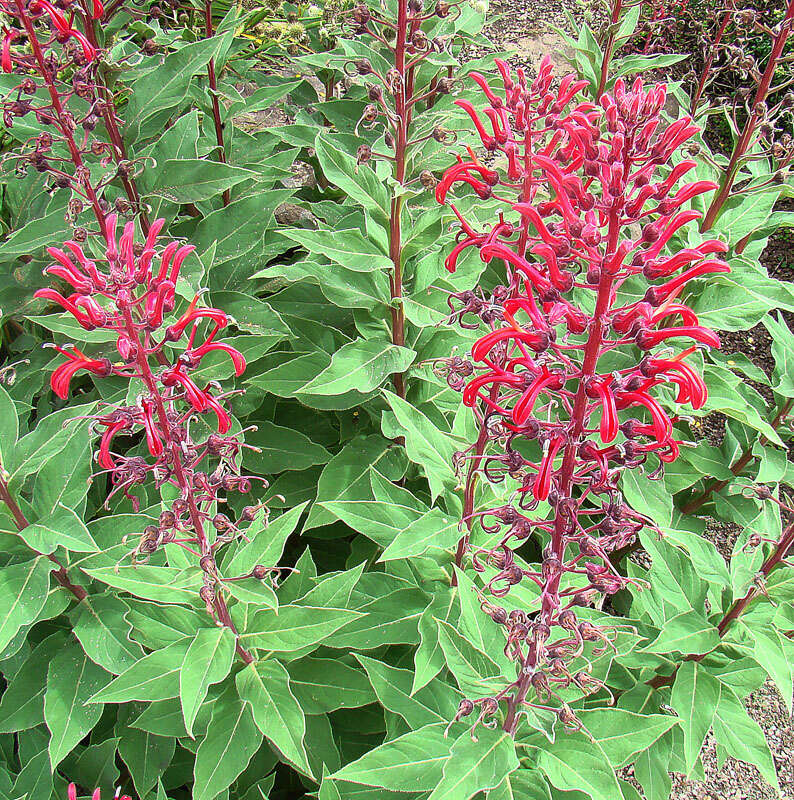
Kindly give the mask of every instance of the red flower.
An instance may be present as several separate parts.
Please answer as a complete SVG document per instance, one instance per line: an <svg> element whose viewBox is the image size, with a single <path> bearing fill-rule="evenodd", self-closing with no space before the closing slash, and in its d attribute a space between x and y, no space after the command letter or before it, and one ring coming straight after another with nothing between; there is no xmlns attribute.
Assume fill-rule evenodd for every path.
<svg viewBox="0 0 794 800"><path fill-rule="evenodd" d="M80 370L86 370L100 377L105 377L111 374L112 370L111 362L107 358L93 359L87 356L75 347L70 350L55 346L53 347L69 360L56 368L51 377L51 387L57 396L63 399L68 397L70 382L73 376Z"/></svg>

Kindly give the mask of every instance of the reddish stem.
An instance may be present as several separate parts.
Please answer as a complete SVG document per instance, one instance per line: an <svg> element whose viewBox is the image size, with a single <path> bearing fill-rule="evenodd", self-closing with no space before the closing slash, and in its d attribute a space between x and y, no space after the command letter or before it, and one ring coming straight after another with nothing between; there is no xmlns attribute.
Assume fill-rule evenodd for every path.
<svg viewBox="0 0 794 800"><path fill-rule="evenodd" d="M101 84L105 92L104 101L100 103L101 113L112 147L114 161L117 165L122 161L128 160L127 152L115 116L111 92L103 75ZM144 235L148 234L150 224L147 213L141 201L139 192L135 178L119 173L120 180L130 202L139 213L140 224ZM86 9L82 15L86 35L90 43L99 51L99 45L96 30L96 22L90 13ZM100 76L100 69L96 75Z"/></svg>
<svg viewBox="0 0 794 800"><path fill-rule="evenodd" d="M568 513L562 510L568 507L564 500L572 496L573 476L577 463L577 455L585 425L585 418L588 402L586 388L590 379L596 374L602 345L604 324L613 300L613 276L604 270L599 283L596 305L585 348L581 372L571 414L570 436L564 447L562 463L559 474L558 491L561 499L558 504L551 541L551 557L557 559L560 564L564 563L566 546L565 535L566 525L569 519ZM508 699L508 710L503 727L511 736L515 733L520 711L531 685L531 680L537 661L538 654L534 642L530 647L515 692ZM558 606L558 595L562 571L557 569L546 581L541 594L540 620L550 620ZM615 253L619 241L621 208L616 206L610 210L609 234L604 263Z"/></svg>
<svg viewBox="0 0 794 800"><path fill-rule="evenodd" d="M684 505L681 510L683 514L690 514L701 508L715 492L719 492L728 485L730 479L709 482L701 493L693 498ZM729 468L733 476L739 475L753 458L753 442L744 449L739 459ZM794 400L789 399L784 404L771 422L772 428L776 430L787 416L794 404ZM759 440L760 444L765 445L768 441L763 435Z"/></svg>
<svg viewBox="0 0 794 800"><path fill-rule="evenodd" d="M750 116L732 153L731 158L721 178L719 191L713 200L701 224L701 233L710 230L723 207L729 198L743 159L752 143L757 128L763 117L765 110L765 104L775 72L794 23L794 0L789 0L786 14L780 26L780 30L774 41L767 65L756 92L753 102Z"/></svg>
<svg viewBox="0 0 794 800"><path fill-rule="evenodd" d="M0 475L0 498L8 508L13 518L18 531L25 529L30 524L11 494L6 480ZM66 569L54 555L48 554L47 558L59 568L54 571L56 579L60 585L70 591L78 601L82 601L87 595L86 589L75 584L70 580ZM33 548L30 549L39 556L44 555Z"/></svg>
<svg viewBox="0 0 794 800"><path fill-rule="evenodd" d="M620 18L622 12L623 0L614 0L610 20L610 24L604 49L601 68L599 84L596 93L596 100L599 100L605 90L608 79L611 62L614 52Z"/></svg>
<svg viewBox="0 0 794 800"><path fill-rule="evenodd" d="M213 119L218 149L218 161L227 164L226 152L223 131L223 126L217 90L217 84L214 59L210 59L207 68L209 87L211 98ZM214 37L214 30L212 18L212 0L205 0L205 35L208 39ZM222 199L224 207L230 205L230 188L223 192Z"/></svg>
<svg viewBox="0 0 794 800"><path fill-rule="evenodd" d="M131 340L139 342L139 346L135 350L135 359L142 380L155 404L160 430L170 452L174 476L180 488L183 499L187 502L192 525L199 545L201 557L211 557L214 566L214 555L209 541L204 530L203 520L195 496L191 482L186 474L182 463L179 444L172 437L171 428L164 402L146 354L146 343L141 341L128 305L119 305L124 317L127 334ZM217 594L213 603L215 616L220 623L231 630L235 637L237 652L245 663L251 664L254 660L250 653L240 645L237 631L231 619L224 599L221 594Z"/></svg>
<svg viewBox="0 0 794 800"><path fill-rule="evenodd" d="M771 554L765 561L760 570L760 574L764 581L777 566L784 561L794 545L794 522L783 531L780 539ZM745 596L734 602L717 625L719 636L723 637L733 622L739 618L753 599L762 591L754 584L748 591ZM646 683L656 689L671 685L675 679L679 666L668 676L659 676ZM685 657L684 661L702 661L707 654L691 654Z"/></svg>
<svg viewBox="0 0 794 800"><path fill-rule="evenodd" d="M693 96L690 107L690 116L695 117L696 113L716 56L718 47L726 31L732 16L733 11L730 9L724 13L702 71L697 88Z"/></svg>
<svg viewBox="0 0 794 800"><path fill-rule="evenodd" d="M399 0L396 38L394 48L395 68L401 77L402 91L395 92L395 112L397 117L395 143L394 178L401 186L405 181L408 135L408 129L410 118L410 103L413 93L412 71L410 77L406 74L406 54L408 23L408 0ZM405 330L404 311L402 303L403 284L402 275L402 242L401 219L404 198L400 195L391 199L389 242L389 255L393 265L390 278L392 344L403 347L405 343ZM392 377L396 393L403 399L406 394L405 380L403 373L397 373Z"/></svg>

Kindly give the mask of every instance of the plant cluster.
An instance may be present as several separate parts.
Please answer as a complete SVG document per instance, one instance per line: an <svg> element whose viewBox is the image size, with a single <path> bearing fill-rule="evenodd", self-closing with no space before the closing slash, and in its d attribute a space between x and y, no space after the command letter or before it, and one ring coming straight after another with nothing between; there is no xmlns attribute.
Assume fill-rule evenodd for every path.
<svg viewBox="0 0 794 800"><path fill-rule="evenodd" d="M555 77L547 60L534 72L463 54L489 49L482 3L408 0L382 2L138 4L92 0L0 0L3 13L0 332L0 796L75 798L113 791L143 800L286 800L499 800L582 796L602 800L665 800L673 771L701 777L700 749L710 729L721 754L751 762L775 786L773 756L741 701L769 676L790 704L794 507L788 498L792 337L777 309L794 312L794 293L760 264L769 239L792 219L780 202L789 192L785 67L794 2L777 22L731 118L729 155L711 152L703 134L706 104L649 78L683 57L644 46L644 3L611 2L602 31L573 19L574 74ZM721 335L764 323L773 341L774 372L718 348ZM738 537L729 560L711 542L706 519L735 524ZM722 422L721 438L704 434L704 418ZM671 94L692 114L671 114ZM631 764L636 784L618 777Z"/></svg>

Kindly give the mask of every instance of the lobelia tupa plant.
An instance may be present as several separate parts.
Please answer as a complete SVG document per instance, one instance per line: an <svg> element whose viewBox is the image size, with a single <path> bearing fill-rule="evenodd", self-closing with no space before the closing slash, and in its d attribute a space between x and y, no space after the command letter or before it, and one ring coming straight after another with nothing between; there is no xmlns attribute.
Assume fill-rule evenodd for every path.
<svg viewBox="0 0 794 800"><path fill-rule="evenodd" d="M621 79L597 104L575 101L585 84L569 74L552 89L551 63L547 58L531 85L519 69L515 81L505 63L497 61L505 91L498 96L481 76L472 76L486 94L488 127L467 99L456 101L471 113L485 151L506 157L506 171L490 168L472 153L446 172L436 196L459 216L460 235L446 265L453 272L462 252L474 247L484 262L503 262L507 280L489 293L458 294L458 320L479 320L491 330L472 345L471 358L446 360L449 385L463 392L463 403L473 409L482 434L472 449L464 523L478 521L486 535L498 535L498 544L473 548L474 570L497 569L480 598L483 611L505 630L505 653L516 665L516 679L494 696L462 700L456 720L479 710L478 722L495 717L505 701L504 731L514 734L524 711L555 712L563 724L576 729L581 723L559 692L574 686L584 696L606 688L581 662L583 652L594 658L610 649L617 630L582 619L576 609L603 602L634 581L618 573L609 557L655 523L625 502L620 481L626 470L648 470L647 479L659 478L684 443L675 437L672 417L656 397L661 391L677 404L701 408L708 397L704 382L687 360L698 348L719 347L719 340L678 297L690 281L729 270L719 257L728 247L711 239L688 248L665 250L675 232L702 215L683 206L716 185L705 180L677 185L696 165L692 160L674 160L681 146L699 130L689 117L661 126L667 86L645 87L639 78L628 88ZM481 231L458 212L450 192L466 183L481 199L494 198L504 205L495 224ZM491 481L514 479L518 486L510 503L474 511L472 504L475 470ZM538 609L506 609L497 603L522 581L534 583L539 589ZM543 542L539 569L523 568L514 553L534 535ZM465 536L458 551L459 561L469 542Z"/></svg>
<svg viewBox="0 0 794 800"><path fill-rule="evenodd" d="M146 560L161 546L172 543L196 556L202 574L201 599L216 622L237 634L225 601L228 582L252 577L267 580L272 570L260 565L245 575L222 579L217 564L218 549L242 534L237 523L252 523L263 506L245 506L236 524L217 508L226 493L249 492L252 478L240 474L241 433L230 433L232 422L216 382L199 384L191 377L208 354L222 352L231 359L238 378L246 368L245 358L232 346L215 339L230 322L224 310L199 307L199 292L175 322L165 323L176 305L180 270L194 247L173 240L161 249L156 242L166 220L153 221L143 243L135 243L135 221L129 220L117 240L117 213L110 213L102 192L116 171L96 183L83 160L84 153L106 154L105 164L112 160L111 146L92 136L99 103L95 74L97 50L59 11L45 0L19 1L11 9L30 45L30 54L11 46L23 33L7 32L2 58L4 70L25 73L15 99L5 101L6 122L32 113L55 133L43 132L30 141L31 151L21 156L22 162L51 175L55 186L72 190L69 212L76 221L88 205L100 229L96 235L80 225L62 248L48 247L53 263L44 272L70 286L72 292L66 296L53 287L36 290L34 297L62 306L84 331L110 331L120 360L84 354L78 347L53 347L67 359L51 373L51 388L58 397L67 399L72 379L80 372L141 382L140 393L121 402L105 403L106 409L92 417L92 426L102 434L96 461L112 487L105 504L120 491L138 512L140 501L130 491L152 477L158 489L170 483L178 493L155 524L144 527L133 553L134 560ZM143 435L150 458L113 452L115 438ZM39 86L27 73L37 74L50 101L43 106L24 99L35 94ZM207 411L214 415L216 432L204 433L199 417ZM92 102L78 113L71 110L70 102L74 97ZM236 641L237 654L248 664L254 658ZM52 22L52 34L39 30L43 16ZM73 70L70 84L61 83L60 75L70 66ZM185 335L188 341L180 353L172 352ZM102 4L95 5L94 15L102 15ZM71 588L64 574L60 581ZM3 498L13 507L11 495Z"/></svg>
<svg viewBox="0 0 794 800"><path fill-rule="evenodd" d="M39 289L34 296L60 304L86 331L105 330L113 332L120 361L114 363L107 357L93 358L74 348L55 347L67 360L52 372L51 387L60 398L67 398L72 378L82 370L101 378L115 376L143 384L134 404L112 404L92 421L102 433L96 461L114 486L107 499L121 491L139 511L139 500L129 491L152 476L158 488L169 482L178 489L178 497L161 513L157 524L144 527L132 558L146 561L159 547L172 542L197 557L204 581L199 593L210 615L237 635L225 602L226 585L217 567L218 549L242 534L238 524L253 522L262 507L245 506L237 523L216 509L226 493L249 492L252 478L240 474L240 451L244 445L240 434L230 434L231 418L212 382L202 387L191 376L209 353L222 352L231 357L238 378L245 369L245 358L230 345L214 340L230 321L221 309L198 307L199 294L176 321L166 326L163 317L174 309L180 269L194 247L171 241L158 253L157 238L166 220L155 220L143 245L134 244L134 221L127 222L120 238L116 240L116 215L104 218L106 248L103 259L90 259L75 240L64 243L69 253L59 248L47 248L56 263L45 271L67 282L75 290L66 298L54 289ZM152 462L139 455L118 455L113 450L114 438L142 434ZM206 411L214 415L217 432L196 436L197 418ZM266 579L271 570L258 564L250 573L236 577ZM170 360L166 353L187 334L185 349ZM237 652L248 664L254 659L238 642ZM215 531L213 540L207 529L211 526Z"/></svg>

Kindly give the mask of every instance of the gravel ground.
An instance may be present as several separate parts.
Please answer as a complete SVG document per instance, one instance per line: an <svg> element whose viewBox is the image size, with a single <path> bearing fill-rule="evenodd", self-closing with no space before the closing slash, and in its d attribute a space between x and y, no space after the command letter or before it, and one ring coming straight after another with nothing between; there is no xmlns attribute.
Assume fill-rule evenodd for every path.
<svg viewBox="0 0 794 800"><path fill-rule="evenodd" d="M705 781L691 781L680 775L674 774L671 800L764 800L778 798L794 800L794 727L776 687L769 682L747 698L747 709L764 731L777 766L781 785L781 795L767 786L754 766L730 759L720 767L713 739L709 735L702 755L705 774ZM563 71L566 63L563 55L567 49L559 36L549 29L550 25L566 28L564 8L579 16L582 10L578 0L497 0L490 5L494 20L486 31L496 48L511 53L510 61L516 66L532 67L538 65L546 51L550 53L558 70ZM762 325L749 332L723 334L725 352L743 352L764 370L771 371L770 337ZM772 276L788 280L794 279L794 248L791 234L786 232L774 239L765 253L763 260ZM738 529L734 526L715 524L709 526L709 533L723 554L730 554ZM707 427L709 438L721 438L722 421L715 416Z"/></svg>

